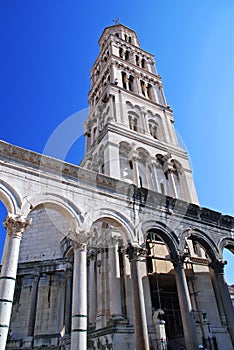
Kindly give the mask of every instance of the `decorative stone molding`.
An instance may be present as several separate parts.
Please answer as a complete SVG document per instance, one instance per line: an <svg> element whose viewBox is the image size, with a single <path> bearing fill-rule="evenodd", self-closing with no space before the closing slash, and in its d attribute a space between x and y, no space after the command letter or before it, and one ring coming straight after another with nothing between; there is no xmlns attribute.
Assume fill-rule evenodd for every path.
<svg viewBox="0 0 234 350"><path fill-rule="evenodd" d="M125 249L125 253L127 256L130 262L133 260L139 260L139 257L146 255L146 249L145 249L138 245L133 245L133 244L129 242L127 248Z"/></svg>
<svg viewBox="0 0 234 350"><path fill-rule="evenodd" d="M221 260L215 259L217 260L212 261L209 265L209 267L210 267L214 270L216 274L224 274L224 268L227 263L227 261Z"/></svg>

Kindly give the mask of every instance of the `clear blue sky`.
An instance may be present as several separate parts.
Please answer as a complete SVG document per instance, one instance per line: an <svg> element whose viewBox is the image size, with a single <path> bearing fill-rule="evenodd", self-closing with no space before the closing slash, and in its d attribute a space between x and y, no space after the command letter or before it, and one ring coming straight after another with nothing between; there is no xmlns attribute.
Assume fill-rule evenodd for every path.
<svg viewBox="0 0 234 350"><path fill-rule="evenodd" d="M234 189L233 182L234 164L233 160L234 140L234 88L234 0L177 0L119 1L37 0L2 0L0 4L0 41L1 53L0 58L1 80L1 119L0 138L6 141L41 153L48 139L57 126L65 119L74 113L87 107L87 96L90 85L89 78L90 69L99 51L97 41L104 28L113 24L112 19L120 17L120 22L136 31L142 47L155 55L158 71L163 80L167 100L174 111L176 129L184 140L190 155L196 185L201 205L234 216ZM81 152L70 152L67 160L77 164L81 156Z"/></svg>

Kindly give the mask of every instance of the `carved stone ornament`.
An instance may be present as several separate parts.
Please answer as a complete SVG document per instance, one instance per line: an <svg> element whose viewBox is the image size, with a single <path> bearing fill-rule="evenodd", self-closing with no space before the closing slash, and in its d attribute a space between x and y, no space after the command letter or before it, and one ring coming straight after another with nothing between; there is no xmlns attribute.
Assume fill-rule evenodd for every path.
<svg viewBox="0 0 234 350"><path fill-rule="evenodd" d="M133 245L133 244L129 242L127 247L125 251L126 254L130 262L133 260L138 260L140 256L144 256L146 254L146 250L138 245Z"/></svg>
<svg viewBox="0 0 234 350"><path fill-rule="evenodd" d="M177 268L182 269L186 258L187 258L187 255L185 254L181 254L177 252L176 253L175 251L170 253L171 261L172 262L175 269Z"/></svg>
<svg viewBox="0 0 234 350"><path fill-rule="evenodd" d="M85 230L77 230L73 231L70 231L68 235L72 242L73 247L74 249L78 249L80 248L85 249L89 239L92 237L92 234L88 232Z"/></svg>
<svg viewBox="0 0 234 350"><path fill-rule="evenodd" d="M12 214L9 213L6 217L3 223L7 231L7 233L8 235L17 237L21 238L24 232L32 221L32 219L27 219L23 216Z"/></svg>
<svg viewBox="0 0 234 350"><path fill-rule="evenodd" d="M222 260L217 259L213 261L209 264L209 268L210 267L214 270L216 274L224 274L224 267L227 263L227 261L224 261Z"/></svg>

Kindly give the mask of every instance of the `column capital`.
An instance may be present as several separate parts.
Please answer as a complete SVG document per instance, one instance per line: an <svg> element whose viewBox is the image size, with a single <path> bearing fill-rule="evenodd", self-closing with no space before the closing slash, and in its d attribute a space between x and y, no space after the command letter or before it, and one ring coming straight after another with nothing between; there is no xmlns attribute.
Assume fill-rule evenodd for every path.
<svg viewBox="0 0 234 350"><path fill-rule="evenodd" d="M178 268L182 269L186 258L187 258L187 255L185 254L181 254L177 252L172 252L170 253L171 261L173 264L174 268Z"/></svg>
<svg viewBox="0 0 234 350"><path fill-rule="evenodd" d="M32 221L32 219L26 219L26 217L20 215L12 214L9 213L6 217L3 223L7 231L7 233L8 235L21 238L24 232Z"/></svg>
<svg viewBox="0 0 234 350"><path fill-rule="evenodd" d="M72 245L74 249L86 249L86 245L87 245L89 239L90 239L92 235L90 232L80 229L82 230L78 230L70 231L69 235L72 242Z"/></svg>
<svg viewBox="0 0 234 350"><path fill-rule="evenodd" d="M224 274L224 267L227 263L227 261L216 259L217 260L213 260L210 264L209 262L209 267L210 267L214 270L216 274Z"/></svg>
<svg viewBox="0 0 234 350"><path fill-rule="evenodd" d="M125 253L127 256L130 262L134 260L138 260L140 256L142 256L146 254L146 250L138 245L139 244L133 245L133 244L129 242L127 248L125 249Z"/></svg>

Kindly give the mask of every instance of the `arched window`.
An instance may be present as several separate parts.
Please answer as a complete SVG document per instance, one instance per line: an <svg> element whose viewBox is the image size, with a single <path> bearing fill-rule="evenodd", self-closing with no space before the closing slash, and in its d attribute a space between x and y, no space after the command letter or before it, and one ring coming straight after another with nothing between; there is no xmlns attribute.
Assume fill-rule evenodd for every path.
<svg viewBox="0 0 234 350"><path fill-rule="evenodd" d="M162 183L161 181L160 186L161 193L165 195L165 187L163 181Z"/></svg>
<svg viewBox="0 0 234 350"><path fill-rule="evenodd" d="M154 100L154 98L153 89L151 84L148 84L147 88L147 92L149 99Z"/></svg>
<svg viewBox="0 0 234 350"><path fill-rule="evenodd" d="M129 115L129 126L131 130L136 131L138 130L138 122L137 117L133 115Z"/></svg>
<svg viewBox="0 0 234 350"><path fill-rule="evenodd" d="M147 97L147 88L145 82L141 80L140 82L141 86L141 91L143 95L143 96Z"/></svg>
<svg viewBox="0 0 234 350"><path fill-rule="evenodd" d="M138 55L135 56L136 61L136 65L139 66L140 66L140 60Z"/></svg>
<svg viewBox="0 0 234 350"><path fill-rule="evenodd" d="M130 54L128 50L125 52L125 60L129 60L129 58Z"/></svg>
<svg viewBox="0 0 234 350"><path fill-rule="evenodd" d="M124 72L122 72L122 84L124 89L127 89L127 74Z"/></svg>
<svg viewBox="0 0 234 350"><path fill-rule="evenodd" d="M131 74L129 77L129 91L134 91L134 78Z"/></svg>
<svg viewBox="0 0 234 350"><path fill-rule="evenodd" d="M141 67L145 69L146 67L146 62L144 58L143 58L141 62Z"/></svg>
<svg viewBox="0 0 234 350"><path fill-rule="evenodd" d="M155 87L156 92L157 96L158 103L164 105L164 101L162 93L158 84L156 84Z"/></svg>
<svg viewBox="0 0 234 350"><path fill-rule="evenodd" d="M123 49L121 48L119 48L119 57L122 58L123 58Z"/></svg>
<svg viewBox="0 0 234 350"><path fill-rule="evenodd" d="M133 181L133 164L131 160L129 160L128 155L131 149L129 145L126 143L121 141L119 151L120 167L120 171L121 179L132 183Z"/></svg>
<svg viewBox="0 0 234 350"><path fill-rule="evenodd" d="M149 123L149 130L152 137L153 135L153 138L157 139L158 137L158 126L156 122L152 120L150 120Z"/></svg>

